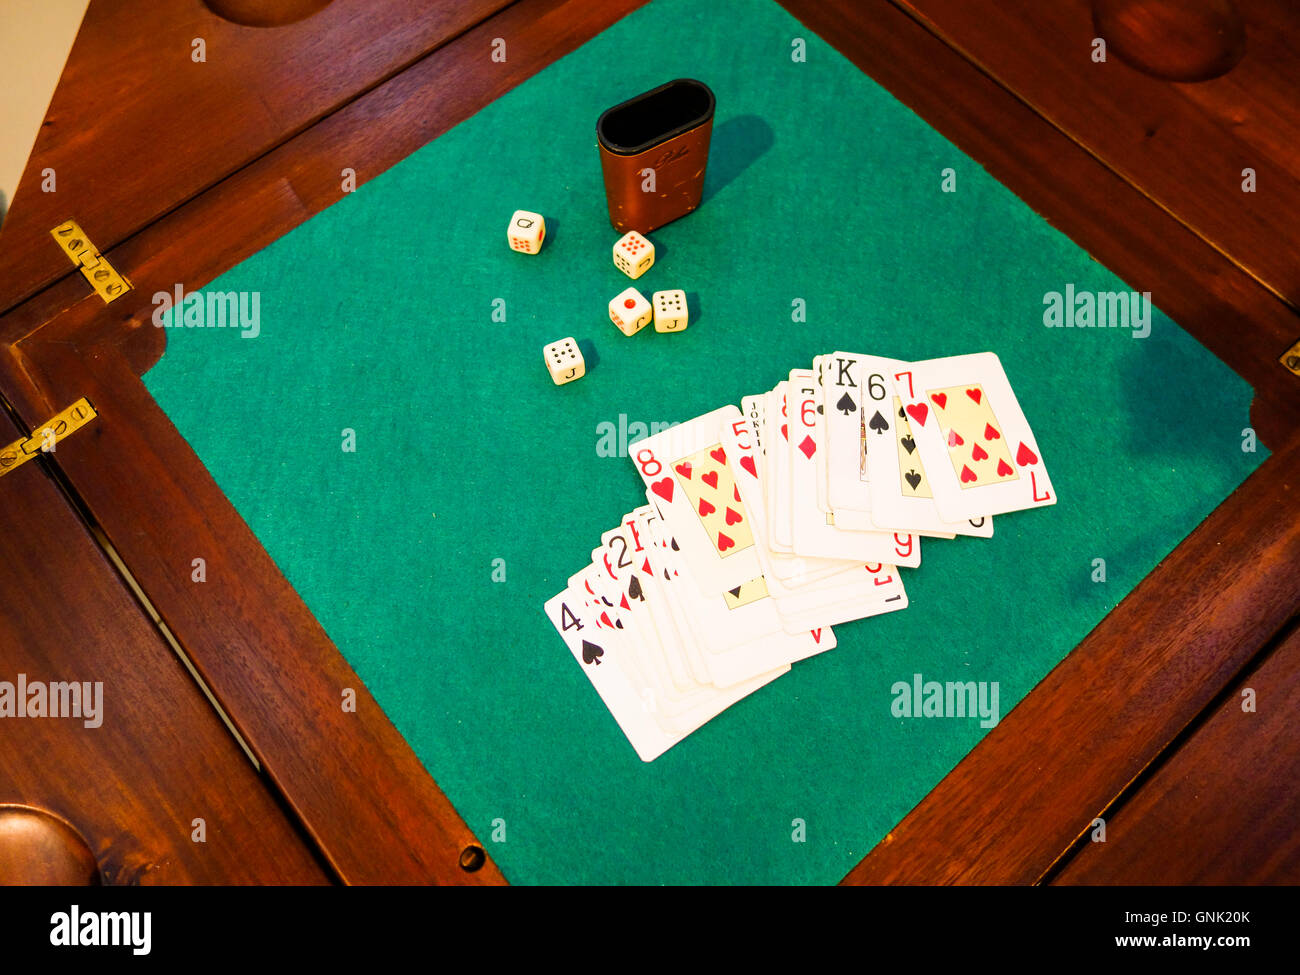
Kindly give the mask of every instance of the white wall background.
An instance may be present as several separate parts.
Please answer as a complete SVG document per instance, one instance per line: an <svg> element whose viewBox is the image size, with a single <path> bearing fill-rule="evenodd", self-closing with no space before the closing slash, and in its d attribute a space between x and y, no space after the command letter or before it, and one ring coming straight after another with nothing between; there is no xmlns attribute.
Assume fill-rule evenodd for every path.
<svg viewBox="0 0 1300 975"><path fill-rule="evenodd" d="M4 218L26 164L89 0L0 0L0 222Z"/></svg>

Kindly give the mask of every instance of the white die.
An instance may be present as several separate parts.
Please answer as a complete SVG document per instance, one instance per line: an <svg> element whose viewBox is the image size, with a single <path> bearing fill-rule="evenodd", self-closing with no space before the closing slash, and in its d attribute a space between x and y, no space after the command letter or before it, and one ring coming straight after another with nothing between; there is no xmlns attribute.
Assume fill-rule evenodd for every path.
<svg viewBox="0 0 1300 975"><path fill-rule="evenodd" d="M643 274L653 265L655 257L654 245L646 238L636 231L629 231L614 244L613 251L613 259L616 266L629 277L635 280Z"/></svg>
<svg viewBox="0 0 1300 975"><path fill-rule="evenodd" d="M688 325L688 311L685 291L681 290L654 291L653 302L654 328L658 332L683 331Z"/></svg>
<svg viewBox="0 0 1300 975"><path fill-rule="evenodd" d="M637 289L629 287L609 302L609 313L611 321L627 336L631 336L650 323L652 316L651 305Z"/></svg>
<svg viewBox="0 0 1300 975"><path fill-rule="evenodd" d="M557 385L563 385L585 375L585 363L575 339L567 337L544 347L544 357L553 382Z"/></svg>
<svg viewBox="0 0 1300 975"><path fill-rule="evenodd" d="M511 248L522 253L536 254L540 251L545 235L545 220L541 214L524 210L516 210L511 218L508 230L508 242Z"/></svg>

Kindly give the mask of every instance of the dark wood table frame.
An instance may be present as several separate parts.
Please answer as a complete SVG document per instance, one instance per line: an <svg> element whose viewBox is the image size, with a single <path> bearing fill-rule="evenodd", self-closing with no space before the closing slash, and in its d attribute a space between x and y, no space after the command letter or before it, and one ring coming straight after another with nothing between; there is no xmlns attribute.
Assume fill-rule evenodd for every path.
<svg viewBox="0 0 1300 975"><path fill-rule="evenodd" d="M136 613L154 614L254 755L273 806L260 815L310 849L306 858L285 855L282 877L303 882L503 882L503 877L139 379L162 353L165 333L150 324L154 291L195 290L339 198L338 161L345 158L364 182L638 6L631 0L595 5L566 0L470 4L413 49L400 49L378 77L346 86L314 117L296 118L211 174L177 187L175 206L142 210L96 242L136 290L106 307L79 275L23 256L24 282L0 293L0 392L19 427L28 432L80 397L91 399L100 417L48 457L0 479L0 496L81 519L119 559L138 591ZM1286 671L1274 661L1300 657L1294 621L1300 601L1300 436L1300 381L1276 361L1300 333L1296 310L1207 233L1040 112L942 34L918 2L784 0L787 8L1135 288L1153 292L1153 301L1256 388L1251 422L1274 454L1165 560L848 875L850 883L1031 883L1135 879L1081 840L1097 815L1122 817L1139 837L1178 794L1182 755L1214 756L1262 728L1280 735L1274 710L1246 731L1230 721L1228 696L1244 679ZM1286 820L1277 820L1267 841L1246 847L1255 876L1296 880L1300 857ZM1265 774L1295 777L1300 763L1293 745L1257 755ZM31 571L0 562L0 586L33 586ZM511 60L491 67L484 55L494 37L510 38ZM345 714L337 703L345 686L358 692L358 712ZM0 507L0 533L22 514L7 499ZM31 546L13 552L25 561L54 557L49 549ZM212 865L171 879L220 879ZM207 562L207 582L191 581L191 559ZM1241 879L1226 862L1201 878ZM100 551L86 551L104 583L108 564ZM88 628L97 617L98 598L76 615ZM1268 800L1294 811L1294 789ZM32 603L27 627L39 630L42 610ZM1166 863L1157 856L1143 865L1153 878ZM24 215L17 238L44 220Z"/></svg>

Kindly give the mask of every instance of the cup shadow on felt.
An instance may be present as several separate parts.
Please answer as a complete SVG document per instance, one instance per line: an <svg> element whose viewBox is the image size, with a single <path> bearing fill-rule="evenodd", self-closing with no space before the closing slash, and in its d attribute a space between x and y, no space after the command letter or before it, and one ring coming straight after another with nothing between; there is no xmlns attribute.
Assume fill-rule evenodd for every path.
<svg viewBox="0 0 1300 975"><path fill-rule="evenodd" d="M770 125L758 115L747 114L731 118L714 127L710 142L709 160L701 206L735 179L750 165L774 145L775 135Z"/></svg>
<svg viewBox="0 0 1300 975"><path fill-rule="evenodd" d="M1191 442L1180 431L1211 430L1228 419L1222 415L1213 397L1161 394L1161 390L1177 388L1192 390L1212 388L1221 382L1223 374L1219 363L1196 343L1187 341L1177 324L1152 306L1149 335L1136 339L1125 329L1114 329L1115 335L1082 334L1081 338L1124 341L1132 346L1134 354L1122 357L1118 371L1127 447L1136 457L1167 462L1187 461ZM1249 425L1248 412L1231 421L1237 431Z"/></svg>
<svg viewBox="0 0 1300 975"><path fill-rule="evenodd" d="M1097 453L1090 461L1194 471L1207 450L1196 431L1223 444L1219 449L1240 450L1239 432L1249 424L1248 408L1236 417L1223 415L1221 402L1212 396L1185 395L1188 390L1212 390L1225 379L1220 363L1187 337L1169 317L1152 306L1149 335L1136 339L1128 329L1087 330L1074 333L1060 332L1077 342L1121 342L1130 351L1117 362L1109 381L1115 383L1112 403L1122 431L1111 454ZM1163 548L1153 560L1147 523L1124 522L1118 514L1110 518L1111 533L1095 537L1073 553L1077 565L1063 595L1072 602L1099 606L1107 612L1167 553ZM1107 580L1093 582L1094 558L1105 559ZM1095 360L1078 359L1072 367L1085 376ZM1187 501L1170 496L1171 522ZM1088 501L1092 505L1125 503L1122 495ZM1195 527L1195 522L1181 526L1167 525L1168 530L1181 529L1180 539Z"/></svg>

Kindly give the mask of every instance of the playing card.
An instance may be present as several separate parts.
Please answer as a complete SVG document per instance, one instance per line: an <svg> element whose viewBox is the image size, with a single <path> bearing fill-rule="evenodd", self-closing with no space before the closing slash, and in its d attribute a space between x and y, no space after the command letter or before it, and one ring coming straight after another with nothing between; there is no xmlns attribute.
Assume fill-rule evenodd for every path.
<svg viewBox="0 0 1300 975"><path fill-rule="evenodd" d="M912 363L896 375L895 384L926 471L926 477L940 516L952 522L1056 503L1056 496L1034 437L997 356L988 352Z"/></svg>
<svg viewBox="0 0 1300 975"><path fill-rule="evenodd" d="M853 567L853 561L810 558L772 551L767 542L766 501L763 494L762 469L765 462L760 446L761 429L758 422L763 396L753 396L742 399L743 417L723 423L720 434L738 488L755 525L756 550L759 556L762 573L770 586L793 587Z"/></svg>
<svg viewBox="0 0 1300 975"><path fill-rule="evenodd" d="M650 762L676 743L683 736L665 731L645 707L640 687L620 664L620 654L624 652L621 642L610 630L599 632L588 614L584 601L578 594L567 589L548 600L544 607L545 612L641 759Z"/></svg>
<svg viewBox="0 0 1300 975"><path fill-rule="evenodd" d="M659 591L653 586L652 570L638 528L635 515L624 515L619 527L606 532L601 536L602 547L592 552L592 561L603 569L606 577L618 587L620 594L620 607L634 612L649 612L650 618L646 642L652 644L661 656L673 685L679 691L689 690L699 683L692 674L666 606L652 598Z"/></svg>
<svg viewBox="0 0 1300 975"><path fill-rule="evenodd" d="M773 672L786 662L764 660L764 667L732 668L736 678L722 683L712 681L680 689L672 684L662 658L662 649L644 603L637 599L625 609L620 600L615 603L624 626L616 632L627 651L619 659L625 663L631 662L637 670L643 704L663 729L673 734L685 734L698 727L731 703L779 675ZM586 579L598 584L608 584L603 565L593 563L594 570Z"/></svg>
<svg viewBox="0 0 1300 975"><path fill-rule="evenodd" d="M727 406L630 445L630 453L655 503L663 514L697 585L707 594L718 595L761 575L749 518L737 489L717 433L723 421L741 416L736 406Z"/></svg>
<svg viewBox="0 0 1300 975"><path fill-rule="evenodd" d="M675 578L672 594L681 601L684 613L705 649L704 658L714 683L725 687L835 647L835 638L830 629L815 623L798 631L785 632L761 578L718 597L706 597L691 586L680 563L674 570L677 554L671 548L670 539L657 534L668 527L661 521L647 519L643 522L645 535L656 537L659 545L651 551L651 561L663 576Z"/></svg>
<svg viewBox="0 0 1300 975"><path fill-rule="evenodd" d="M920 540L905 532L852 531L842 529L816 506L816 458L821 446L817 440L816 387L813 372L806 370L794 370L790 374L786 395L789 431L789 461L791 470L792 546L799 555L893 564L912 568L920 565Z"/></svg>
<svg viewBox="0 0 1300 975"><path fill-rule="evenodd" d="M765 410L766 436L763 441L766 445L766 462L763 472L768 531L766 536L768 546L773 552L793 553L791 526L791 491L788 448L789 428L785 400L786 383L782 382L773 390L767 394Z"/></svg>
<svg viewBox="0 0 1300 975"><path fill-rule="evenodd" d="M789 557L770 553L760 545L758 549L764 567L768 593L775 602L778 615L787 633L799 633L820 625L830 625L907 607L908 603L895 567L838 561L811 560L834 568L813 574L795 586L788 586L767 570L769 561ZM758 485L754 457L758 454L747 409L745 418L724 426L721 435L742 494L748 504ZM756 522L763 524L757 500L750 508Z"/></svg>
<svg viewBox="0 0 1300 975"><path fill-rule="evenodd" d="M626 649L620 661L639 683L648 707L666 730L676 733L682 727L676 716L700 700L688 700L689 692L701 686L695 682L680 691L671 681L658 633L649 622L647 609L641 601L627 599L622 580L611 581L604 566L594 561L567 581L569 589L583 597L598 627L602 630L612 629Z"/></svg>
<svg viewBox="0 0 1300 975"><path fill-rule="evenodd" d="M584 600L584 607L600 632L620 647L619 663L637 689L644 708L666 733L677 735L685 732L690 726L690 716L681 716L701 699L688 700L671 686L661 655L644 628L644 618L633 612L630 604L625 607L617 588L610 590L602 568L593 563L567 581L569 590Z"/></svg>
<svg viewBox="0 0 1300 975"><path fill-rule="evenodd" d="M705 659L705 653L681 599L677 597L676 587L681 584L676 568L667 568L662 561L652 560L653 575L659 594L676 630L680 648L687 661L691 675L696 682L702 684L712 683L712 678ZM648 519L659 520L659 514L652 504L637 509L638 524L643 536L654 550L659 544L657 537L648 531L646 524ZM688 577L685 584L691 585Z"/></svg>
<svg viewBox="0 0 1300 975"><path fill-rule="evenodd" d="M830 462L831 494L860 500L860 490L867 489L867 511L836 511L836 524L850 529L872 526L877 530L906 530L914 534L950 538L958 534L988 537L993 533L991 517L953 523L941 518L924 477L924 469L894 388L893 376L907 368L908 363L886 357L837 352L827 358L826 371L834 400L842 406L828 420L828 435L838 440L830 445L831 456L839 455L840 463ZM843 459L852 451L852 465ZM853 406L856 416L844 413Z"/></svg>
<svg viewBox="0 0 1300 975"><path fill-rule="evenodd" d="M876 357L860 356L837 352L823 360L824 413L827 441L827 492L830 508L839 516L841 512L860 512L859 518L848 520L836 519L845 527L860 528L870 505L865 458L869 415L877 426L884 421L874 418L876 404L882 401L886 393L885 376L876 365Z"/></svg>
<svg viewBox="0 0 1300 975"><path fill-rule="evenodd" d="M883 526L896 525L933 532L944 532L990 538L993 533L993 517L984 515L957 522L947 521L941 516L935 503L921 454L911 430L910 419L902 405L901 398L895 395L890 398L890 414L893 424L892 444L882 443L879 450L870 450L867 455L873 521Z"/></svg>
<svg viewBox="0 0 1300 975"><path fill-rule="evenodd" d="M909 602L897 567L873 563L859 566L855 570L777 600L778 613L788 632L800 632L819 619L825 625L834 625L906 608Z"/></svg>
<svg viewBox="0 0 1300 975"><path fill-rule="evenodd" d="M692 682L699 684L710 683L711 678L703 656L703 652L687 620L680 616L678 602L672 597L671 586L676 577L651 561L648 567L642 562L642 579L647 585L647 600L666 642L672 639L684 660ZM653 553L658 544L654 535L647 532L645 525L647 518L659 519L657 508L648 504L634 510L630 516L636 528L639 543Z"/></svg>
<svg viewBox="0 0 1300 975"><path fill-rule="evenodd" d="M816 500L819 511L826 517L832 514L828 493L828 431L826 423L824 404L825 378L824 373L827 356L819 356L814 358L813 369L813 384L815 392L816 414L814 418L816 443L821 447L816 452L814 458L816 469ZM850 527L836 522L839 527L846 528Z"/></svg>

